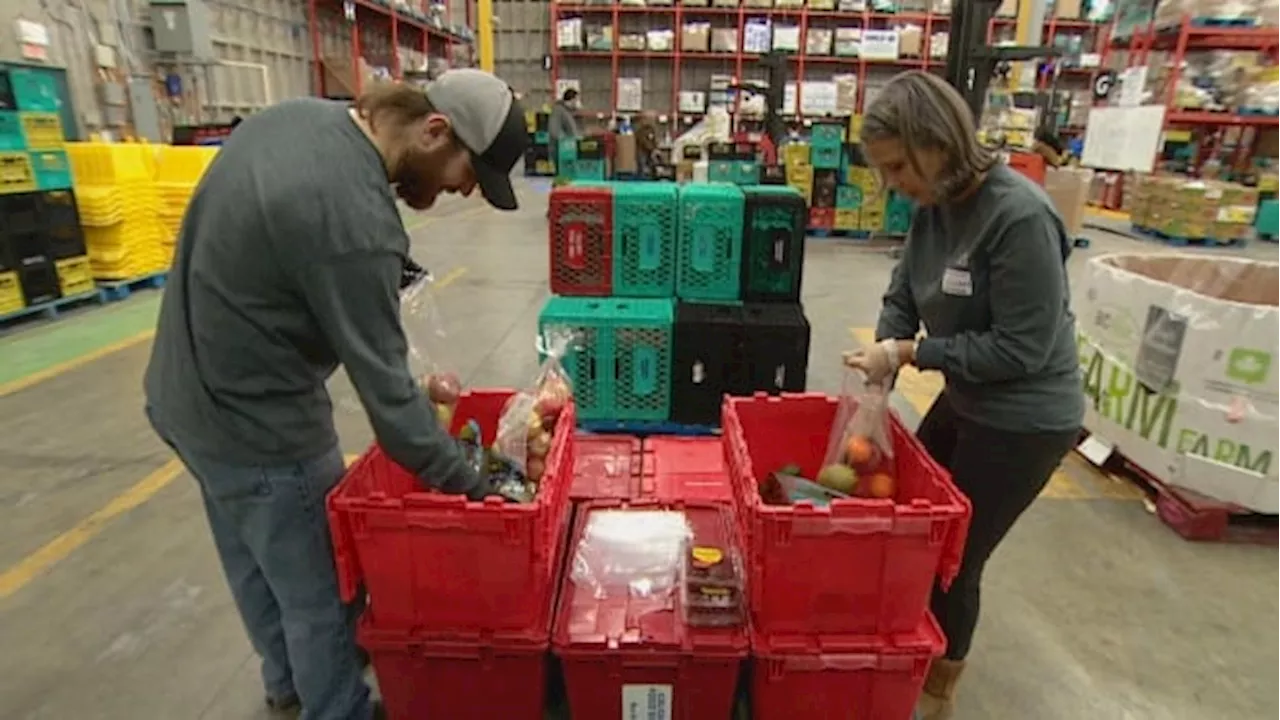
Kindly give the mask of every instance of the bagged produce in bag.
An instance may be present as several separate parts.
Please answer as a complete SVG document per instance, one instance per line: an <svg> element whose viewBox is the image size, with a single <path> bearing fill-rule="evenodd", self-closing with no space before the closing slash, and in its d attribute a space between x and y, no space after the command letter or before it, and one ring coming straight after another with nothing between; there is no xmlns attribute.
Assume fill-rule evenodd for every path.
<svg viewBox="0 0 1280 720"><path fill-rule="evenodd" d="M574 552L571 576L574 583L592 588L594 596L598 598L626 596L663 598L671 593L677 586L684 556L693 534L684 512L660 510L598 510L590 513L580 541Z"/></svg>
<svg viewBox="0 0 1280 720"><path fill-rule="evenodd" d="M532 386L516 393L507 401L499 420L494 450L510 463L532 483L539 482L545 469L545 460L560 413L572 399L572 384L562 364L562 360L576 340L576 334L569 328L548 328L538 340L538 351L545 359Z"/></svg>
<svg viewBox="0 0 1280 720"><path fill-rule="evenodd" d="M889 380L880 385L868 384L861 372L847 370L822 469L816 478L817 484L837 492L861 497L892 498L896 491L896 479L894 475L893 447L889 426L888 408Z"/></svg>

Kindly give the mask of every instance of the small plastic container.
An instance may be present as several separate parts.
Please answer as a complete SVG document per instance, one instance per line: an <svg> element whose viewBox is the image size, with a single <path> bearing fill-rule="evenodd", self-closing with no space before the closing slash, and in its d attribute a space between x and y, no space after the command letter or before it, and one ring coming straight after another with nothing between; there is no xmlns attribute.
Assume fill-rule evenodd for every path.
<svg viewBox="0 0 1280 720"><path fill-rule="evenodd" d="M732 502L732 488L724 458L723 441L718 437L650 436L644 440L644 497L668 504L684 501L695 502L703 501L728 504Z"/></svg>
<svg viewBox="0 0 1280 720"><path fill-rule="evenodd" d="M744 626L713 628L690 627L683 620L683 593L672 592L656 612L653 598L612 597L599 599L590 587L576 584L567 574L562 587L552 637L553 651L562 661L571 713L573 718L661 717L676 720L700 720L731 717L740 665L749 652L749 640ZM674 505L672 509L683 509L693 530L694 543L721 546L737 545L723 505L687 503ZM590 513L617 509L655 510L665 505L646 501L629 505L614 500L584 504L578 511L570 553L577 548Z"/></svg>
<svg viewBox="0 0 1280 720"><path fill-rule="evenodd" d="M946 641L932 615L927 614L921 624L910 632L883 636L776 636L772 638L752 633L755 661L752 686L753 717L757 720L790 720L864 718L878 720L911 720L921 692L930 662L945 651Z"/></svg>

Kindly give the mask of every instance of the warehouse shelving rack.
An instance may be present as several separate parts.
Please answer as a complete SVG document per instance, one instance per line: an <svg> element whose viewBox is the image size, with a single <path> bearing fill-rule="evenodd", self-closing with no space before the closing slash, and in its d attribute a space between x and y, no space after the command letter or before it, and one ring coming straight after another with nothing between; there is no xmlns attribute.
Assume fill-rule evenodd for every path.
<svg viewBox="0 0 1280 720"><path fill-rule="evenodd" d="M564 66L571 61L608 61L610 65L610 94L607 107L591 106L581 114L608 116L616 113L620 61L631 59L669 61L672 66L670 115L683 116L700 114L679 111L682 71L686 63L719 62L741 82L745 73L762 55L741 51L744 29L749 19L789 20L799 24L799 52L789 55L794 68L790 78L797 83L796 105L799 109L806 66L843 66L859 77L856 106L861 112L866 86L864 79L870 68L945 70L945 57L931 57L929 44L933 33L950 25L950 15L932 12L897 12L817 10L805 6L796 8L724 7L691 6L680 4L664 6L639 6L612 4L583 5L553 2L551 16L551 46L550 63L552 88L563 74ZM878 60L851 56L809 55L804 52L811 21L843 20L865 29L875 29L893 21L918 24L923 29L920 57L901 57L895 60ZM681 50L680 33L685 19L719 18L737 22L737 48L736 52L694 52ZM669 18L676 37L671 51L619 51L617 41L623 18L636 16ZM612 50L561 50L555 36L559 20L572 17L595 18L607 17L613 32ZM1087 20L1051 18L1044 22L1046 42L1051 44L1057 32L1068 30L1097 30L1104 26ZM1013 27L1017 21L1014 17L996 17L989 22L988 38L1001 26Z"/></svg>
<svg viewBox="0 0 1280 720"><path fill-rule="evenodd" d="M1276 63L1280 40L1275 27L1224 24L1184 15L1178 23L1159 26L1153 17L1146 25L1122 36L1114 31L1104 52L1103 65L1107 64L1112 52L1125 52L1124 68L1140 67L1152 63L1152 53L1165 52L1171 56L1158 62L1170 68L1164 95L1156 100L1166 106L1163 131L1182 130L1210 131L1211 142L1201 144L1194 166L1199 167L1209 154L1208 149L1222 143L1224 133L1233 130L1242 134L1236 144L1233 165L1239 165L1254 153L1260 130L1280 128L1280 117L1268 114L1242 114L1236 109L1226 112L1179 109L1176 104L1176 90L1188 52L1216 50L1254 51L1267 54L1272 64ZM1252 138L1246 142L1244 134L1252 132Z"/></svg>
<svg viewBox="0 0 1280 720"><path fill-rule="evenodd" d="M321 26L321 13L336 13L339 18L345 17L349 26L353 73L354 91L358 95L363 81L358 66L362 55L362 32L371 27L385 26L392 50L390 54L390 73L397 79L404 77L397 50L401 48L412 48L427 56L434 54L448 56L455 44L471 44L470 38L453 30L449 25L451 6L446 3L443 24L437 25L432 20L374 0L308 0L308 27L312 49L313 92L322 98L327 95L324 73L325 60ZM465 3L467 27L471 24L472 4Z"/></svg>

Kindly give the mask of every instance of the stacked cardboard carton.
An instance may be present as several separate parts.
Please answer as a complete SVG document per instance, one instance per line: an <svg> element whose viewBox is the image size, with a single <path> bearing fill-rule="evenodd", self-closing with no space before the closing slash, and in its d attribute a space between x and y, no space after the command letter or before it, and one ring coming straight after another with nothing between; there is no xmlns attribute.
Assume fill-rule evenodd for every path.
<svg viewBox="0 0 1280 720"><path fill-rule="evenodd" d="M1135 227L1155 232L1179 240L1205 240L1225 244L1248 238L1259 201L1257 189L1229 182L1169 176L1149 176L1142 179L1131 195L1131 218Z"/></svg>

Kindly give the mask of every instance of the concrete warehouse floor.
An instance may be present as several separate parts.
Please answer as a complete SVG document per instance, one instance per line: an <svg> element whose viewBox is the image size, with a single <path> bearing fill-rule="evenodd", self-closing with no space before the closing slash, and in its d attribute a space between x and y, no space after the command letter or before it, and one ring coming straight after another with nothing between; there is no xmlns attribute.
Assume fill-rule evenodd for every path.
<svg viewBox="0 0 1280 720"><path fill-rule="evenodd" d="M151 432L143 416L140 386L159 294L143 291L129 300L0 337L0 592L0 717L14 719L242 719L264 717L257 666L223 580L194 484ZM1167 530L1125 483L1101 476L1071 457L987 568L983 620L960 697L958 720L1176 720L1276 718L1277 557L1275 548L1186 543ZM511 215L489 212L478 198L445 200L433 213L409 218L417 257L442 279L441 302L452 342L447 360L471 385L520 385L535 371L533 336L537 314L547 291L544 181L520 184L524 209ZM809 245L804 295L813 335L809 385L824 392L839 389L839 353L870 333L892 262L885 252L848 243L814 239ZM940 387L938 377L914 375L901 381L900 411L913 423ZM1094 232L1092 249L1077 252L1070 263L1077 274L1088 256L1105 251L1163 252L1159 245ZM370 439L365 420L349 398L338 402L346 451L358 453ZM1257 243L1244 252L1275 259L1276 247Z"/></svg>

